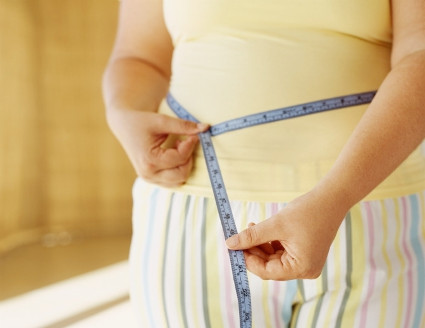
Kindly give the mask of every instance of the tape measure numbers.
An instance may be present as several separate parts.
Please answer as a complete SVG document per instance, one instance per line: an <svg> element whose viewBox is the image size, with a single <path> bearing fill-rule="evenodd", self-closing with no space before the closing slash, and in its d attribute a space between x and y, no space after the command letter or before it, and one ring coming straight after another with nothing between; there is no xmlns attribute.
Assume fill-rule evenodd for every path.
<svg viewBox="0 0 425 328"><path fill-rule="evenodd" d="M225 238L226 239L237 233L237 229L233 216L232 211L219 165L212 141L212 137L224 133L244 128L317 113L353 106L370 103L377 92L375 91L368 92L333 98L262 112L230 120L211 126L209 130L199 134L200 141L203 151L205 160L219 215ZM240 327L244 328L248 328L252 327L252 315L250 291L243 251L237 251L229 250L231 268L238 300L240 323ZM199 121L177 102L175 98L169 93L167 96L167 103L173 111L179 118L192 121L199 123Z"/></svg>
<svg viewBox="0 0 425 328"><path fill-rule="evenodd" d="M210 130L199 134L200 141L203 151L212 188L225 238L226 239L237 233L237 228L234 221L233 215L217 158L211 138ZM229 254L231 266L238 302L240 323L240 327L247 328L251 327L252 318L251 301L250 292L243 251L237 251L229 250ZM167 101L170 107L179 118L192 121L199 123L199 121L195 118L173 98L171 94L167 94Z"/></svg>
<svg viewBox="0 0 425 328"><path fill-rule="evenodd" d="M211 129L211 135L214 136L224 133L257 125L269 123L303 116L347 107L370 103L377 92L375 90L370 92L360 93L356 94L332 98L281 108L245 116L220 123L212 126Z"/></svg>

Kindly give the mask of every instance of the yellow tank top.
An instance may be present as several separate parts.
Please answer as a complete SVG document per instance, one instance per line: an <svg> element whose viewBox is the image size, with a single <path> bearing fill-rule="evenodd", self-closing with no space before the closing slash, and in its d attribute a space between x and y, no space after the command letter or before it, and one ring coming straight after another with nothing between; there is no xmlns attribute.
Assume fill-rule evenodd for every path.
<svg viewBox="0 0 425 328"><path fill-rule="evenodd" d="M174 97L200 121L215 124L229 119L263 111L327 98L378 89L390 68L391 28L389 0L163 0L165 20L175 46L170 90ZM367 107L363 105L269 124L232 132L213 138L229 197L237 199L264 201L287 201L311 189L329 169ZM369 199L391 197L425 189L425 152L419 147L400 167L368 196ZM212 195L201 149L196 152L193 174L180 190L203 195ZM173 116L165 101L160 105L160 112Z"/></svg>

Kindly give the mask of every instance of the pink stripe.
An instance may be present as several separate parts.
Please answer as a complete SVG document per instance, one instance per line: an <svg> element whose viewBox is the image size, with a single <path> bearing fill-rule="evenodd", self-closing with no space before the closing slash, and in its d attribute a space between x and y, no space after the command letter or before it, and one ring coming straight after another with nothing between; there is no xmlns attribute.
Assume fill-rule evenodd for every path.
<svg viewBox="0 0 425 328"><path fill-rule="evenodd" d="M274 311L275 325L276 327L280 327L282 325L281 322L281 317L279 312L280 308L279 305L280 287L280 283L277 281L276 280L273 284L273 292L274 290L273 297L273 307Z"/></svg>
<svg viewBox="0 0 425 328"><path fill-rule="evenodd" d="M273 307L275 322L275 326L280 328L281 324L281 320L279 303L280 291L280 283L276 281L272 284L273 288L273 298L272 296L273 303ZM278 211L278 204L276 203L272 203L271 206L271 215L275 215Z"/></svg>
<svg viewBox="0 0 425 328"><path fill-rule="evenodd" d="M403 231L403 237L402 244L403 250L406 256L408 264L407 267L407 301L405 323L402 327L409 327L411 319L413 305L412 307L413 289L413 284L412 269L411 271L413 261L412 256L410 252L407 244L408 236L408 226L409 226L407 218L408 212L407 214L407 209L408 205L404 196L401 200L402 202L403 218L402 216L404 230Z"/></svg>
<svg viewBox="0 0 425 328"><path fill-rule="evenodd" d="M366 219L368 230L369 254L370 268L371 266L370 272L369 279L367 287L367 293L365 301L362 306L361 310L360 327L366 327L367 316L368 302L369 304L374 289L376 265L374 259L373 251L374 247L374 234L373 215L370 204L369 202L366 202L365 205L367 216L366 214Z"/></svg>
<svg viewBox="0 0 425 328"><path fill-rule="evenodd" d="M275 215L278 211L278 204L276 203L272 203L271 206L271 215Z"/></svg>
<svg viewBox="0 0 425 328"><path fill-rule="evenodd" d="M235 328L236 326L234 321L234 317L232 301L232 295L231 293L235 292L235 290L233 280L233 275L231 271L230 263L228 257L229 255L227 250L223 247L222 248L223 253L223 258L227 260L224 264L224 273L225 295L225 299L226 305L228 326L232 328Z"/></svg>

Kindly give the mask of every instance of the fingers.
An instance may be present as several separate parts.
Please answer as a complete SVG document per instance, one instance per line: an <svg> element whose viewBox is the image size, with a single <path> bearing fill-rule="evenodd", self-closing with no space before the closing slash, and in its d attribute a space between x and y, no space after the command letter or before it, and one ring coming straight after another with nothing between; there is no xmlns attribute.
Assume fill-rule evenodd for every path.
<svg viewBox="0 0 425 328"><path fill-rule="evenodd" d="M159 147L154 150L154 157L156 158L157 170L161 170L176 167L182 165L187 162L192 155L196 147L199 140L197 136L190 136L183 140L178 140L173 148L168 148L164 149Z"/></svg>
<svg viewBox="0 0 425 328"><path fill-rule="evenodd" d="M265 259L249 252L245 252L245 260L248 270L254 274L265 280L288 280L295 279L296 273L290 267L286 266L282 260L282 254L277 254L274 257Z"/></svg>
<svg viewBox="0 0 425 328"><path fill-rule="evenodd" d="M261 250L262 253L269 255L275 254L277 250L282 250L284 249L282 245L279 241L272 241L272 242L259 245L250 249L250 252L253 253L252 251L253 249L257 249ZM248 227L251 227L255 225L255 223L251 222L248 225Z"/></svg>
<svg viewBox="0 0 425 328"><path fill-rule="evenodd" d="M228 248L236 250L244 250L246 264L249 271L263 279L283 280L302 279L315 279L319 277L325 264L329 249L335 236L334 230L327 228L327 218L333 219L327 210L318 214L316 209L320 207L321 203L311 205L311 199L306 196L301 201L297 199L270 218L256 225L250 224L248 228L226 240Z"/></svg>
<svg viewBox="0 0 425 328"><path fill-rule="evenodd" d="M142 178L147 181L165 186L174 186L184 183L188 177L193 162L192 155L198 142L197 134L208 129L208 124L200 124L175 118L158 113L133 110L115 110L108 113L108 123L125 150L137 174ZM184 135L185 140L174 142L172 140L174 136L179 138ZM165 144L165 142L170 142L170 144Z"/></svg>
<svg viewBox="0 0 425 328"><path fill-rule="evenodd" d="M156 133L160 134L167 133L165 134L188 135L195 135L201 132L206 131L209 127L209 125L204 123L198 123L186 120L184 120L163 115L158 115L155 120L151 125L151 129Z"/></svg>
<svg viewBox="0 0 425 328"><path fill-rule="evenodd" d="M198 142L198 136L190 136L183 140L177 140L173 148L163 148L159 147L153 148L150 152L143 154L143 158L139 161L137 174L147 181L169 187L179 185L185 182L189 176L193 161L192 160L192 156Z"/></svg>
<svg viewBox="0 0 425 328"><path fill-rule="evenodd" d="M196 134L204 131L209 128L209 124L198 123L174 118L162 115L157 115L150 126L152 137L150 144L150 150L144 153L144 157L141 161L141 172L147 177L152 177L160 171L170 169L177 169L182 172L182 167L190 160L199 140ZM169 135L174 135L177 139L171 145L163 146ZM178 139L177 136L186 136L186 139Z"/></svg>
<svg viewBox="0 0 425 328"><path fill-rule="evenodd" d="M293 274L292 270L284 270L283 259L289 254L285 254L283 245L278 241L274 240L248 249L244 251L245 259L248 270L261 278L265 280L288 280ZM248 226L250 228L254 226L254 223L249 223Z"/></svg>
<svg viewBox="0 0 425 328"><path fill-rule="evenodd" d="M254 247L244 251L246 266L249 271L263 279L268 280L280 280L305 279L315 279L319 277L323 267L323 263L314 263L314 261L306 260L303 258L295 257L285 250L277 250L272 254L268 254L259 249L259 247Z"/></svg>
<svg viewBox="0 0 425 328"><path fill-rule="evenodd" d="M285 250L284 249L283 245L280 243L282 242L280 242L276 240L277 241L273 241L270 243L272 247L275 252L280 250L281 251Z"/></svg>
<svg viewBox="0 0 425 328"><path fill-rule="evenodd" d="M269 258L270 254L269 255L268 251L264 251L261 247L253 247L246 251L247 252L260 258L264 260L267 260Z"/></svg>
<svg viewBox="0 0 425 328"><path fill-rule="evenodd" d="M152 174L148 175L142 176L143 179L151 183L157 184L166 187L175 187L181 185L186 182L189 176L192 169L193 163L193 159L190 157L188 161L182 165L168 169L159 170Z"/></svg>
<svg viewBox="0 0 425 328"><path fill-rule="evenodd" d="M272 217L258 224L249 226L249 227L238 234L234 235L226 240L227 248L235 250L240 250L247 249L279 239L279 230L278 221Z"/></svg>
<svg viewBox="0 0 425 328"><path fill-rule="evenodd" d="M277 222L273 217L256 225L253 223L249 223L248 228L240 233L229 238L225 242L230 249L244 249L245 261L248 270L254 274L265 280L289 280L301 277L296 260L287 252L282 244L278 239L276 231L280 230Z"/></svg>
<svg viewBox="0 0 425 328"><path fill-rule="evenodd" d="M265 280L282 280L278 279L276 272L283 272L282 264L280 259L276 259L270 260L257 256L246 251L245 256L245 260L247 268L250 272L260 277Z"/></svg>

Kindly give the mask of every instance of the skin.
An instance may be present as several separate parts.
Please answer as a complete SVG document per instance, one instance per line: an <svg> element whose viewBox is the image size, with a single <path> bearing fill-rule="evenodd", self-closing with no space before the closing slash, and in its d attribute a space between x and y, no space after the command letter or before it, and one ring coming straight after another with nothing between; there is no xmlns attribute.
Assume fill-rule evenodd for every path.
<svg viewBox="0 0 425 328"><path fill-rule="evenodd" d="M244 250L248 270L264 279L282 280L315 278L319 276L324 265L331 244L341 223L349 209L362 199L399 166L402 161L425 139L425 3L421 0L392 0L393 30L392 68L328 174L310 191L292 201L280 212L258 224L250 224L247 229L228 239L226 243L229 248ZM170 75L170 65L173 48L170 38L163 21L161 3L154 0L122 0L118 33L114 49L104 76L104 90L107 118L109 125L127 153L137 172L145 180L165 186L175 186L185 182L192 168L192 154L198 140L195 134L209 127L164 116L156 113L159 104L167 92ZM161 145L170 134L186 136L186 140L178 142L170 149L164 150ZM155 34L148 32L154 30Z"/></svg>
<svg viewBox="0 0 425 328"><path fill-rule="evenodd" d="M115 44L103 78L103 89L107 121L111 129L125 150L137 174L146 181L167 187L173 187L183 184L190 174L192 167L192 155L198 141L197 133L204 131L210 127L206 124L199 124L174 118L156 113L161 100L165 97L168 88L171 71L171 60L173 49L172 42L163 22L161 2L153 0L121 0L119 23ZM184 137L178 139L166 149L161 146L170 135Z"/></svg>

